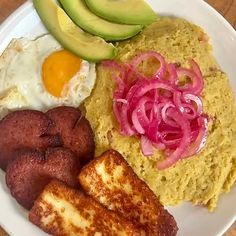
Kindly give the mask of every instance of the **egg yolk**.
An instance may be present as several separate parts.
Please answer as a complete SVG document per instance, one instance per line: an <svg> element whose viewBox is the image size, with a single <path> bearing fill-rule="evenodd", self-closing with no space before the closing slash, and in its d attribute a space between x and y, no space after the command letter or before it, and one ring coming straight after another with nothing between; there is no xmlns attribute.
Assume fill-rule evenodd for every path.
<svg viewBox="0 0 236 236"><path fill-rule="evenodd" d="M82 60L72 53L66 50L61 50L56 52L55 52L48 56L45 60L42 66L42 79L45 87L50 94L56 97L62 97L62 92L65 87L73 76L80 70Z"/></svg>

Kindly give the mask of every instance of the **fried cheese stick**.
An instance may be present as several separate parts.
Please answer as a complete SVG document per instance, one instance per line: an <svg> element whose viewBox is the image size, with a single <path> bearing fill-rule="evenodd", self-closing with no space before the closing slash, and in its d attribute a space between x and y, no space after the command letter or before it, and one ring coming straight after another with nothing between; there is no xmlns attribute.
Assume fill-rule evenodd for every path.
<svg viewBox="0 0 236 236"><path fill-rule="evenodd" d="M141 180L138 177L122 156L117 152L113 150L109 150L98 157L82 168L78 178L82 187L86 193L105 206L109 209L119 212L122 216L143 226L147 234L151 236L173 236L177 234L178 228L174 219L162 206L158 199L145 183Z"/></svg>
<svg viewBox="0 0 236 236"><path fill-rule="evenodd" d="M29 220L47 233L57 236L87 236L85 235L92 236L126 236L141 235L142 230L118 214L107 209L81 191L73 189L58 180L54 180L46 186L44 190L34 204L34 205L29 214Z"/></svg>

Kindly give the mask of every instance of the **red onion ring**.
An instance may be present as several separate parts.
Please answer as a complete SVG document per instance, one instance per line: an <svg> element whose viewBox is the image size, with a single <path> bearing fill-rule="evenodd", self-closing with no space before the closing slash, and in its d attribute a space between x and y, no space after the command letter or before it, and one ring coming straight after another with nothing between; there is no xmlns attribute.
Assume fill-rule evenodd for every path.
<svg viewBox="0 0 236 236"><path fill-rule="evenodd" d="M136 136L141 138L141 149L144 156L152 156L155 149L163 150L167 156L163 161L157 163L157 169L161 170L173 166L177 161L194 155L200 151L205 145L207 134L207 118L203 111L203 105L200 95L204 85L202 73L197 63L193 60L190 61L190 68L175 68L175 63L166 63L165 58L160 54L156 52L145 52L136 57L128 64L122 64L112 61L106 61L101 64L106 67L112 70L113 78L117 85L117 87L113 94L113 112L120 126L120 134L127 136ZM138 67L141 62L153 57L157 59L160 64L155 73L151 78L146 77L138 71ZM190 78L191 82L187 82L182 86L179 85L180 76L186 76Z"/></svg>
<svg viewBox="0 0 236 236"><path fill-rule="evenodd" d="M155 73L152 78L162 78L166 72L166 63L164 57L160 54L156 52L152 51L151 51L140 54L131 61L131 65L135 68L137 68L140 63L146 59L150 59L148 58L152 57L156 58L160 63L160 66ZM143 77L145 77L144 74Z"/></svg>
<svg viewBox="0 0 236 236"><path fill-rule="evenodd" d="M153 147L152 143L146 136L142 135L141 138L141 140L142 152L144 156L152 156L153 154Z"/></svg>
<svg viewBox="0 0 236 236"><path fill-rule="evenodd" d="M189 144L190 144L190 131L191 133L189 122L187 122L187 119L183 118L182 114L173 109L171 109L172 116L176 123L178 123L181 128L183 135L183 136L179 145L173 153L163 161L157 163L157 168L160 170L165 169L173 165L181 158Z"/></svg>

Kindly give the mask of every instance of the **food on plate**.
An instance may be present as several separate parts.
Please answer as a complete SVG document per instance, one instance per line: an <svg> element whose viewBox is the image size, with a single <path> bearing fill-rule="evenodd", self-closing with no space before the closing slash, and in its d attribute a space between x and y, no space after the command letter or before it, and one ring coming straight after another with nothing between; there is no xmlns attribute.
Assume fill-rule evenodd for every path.
<svg viewBox="0 0 236 236"><path fill-rule="evenodd" d="M0 121L0 166L4 171L7 166L18 154L20 152L27 150L33 150L35 149L43 152L50 147L63 147L68 148L74 152L79 162L84 163L93 158L95 146L93 132L87 119L82 115L81 111L73 107L62 106L51 109L44 113L34 110L21 110L10 113Z"/></svg>
<svg viewBox="0 0 236 236"><path fill-rule="evenodd" d="M17 202L30 211L29 217L30 221L48 233L55 235L87 234L116 235L177 235L178 228L174 218L164 209L163 205L174 205L186 201L207 206L209 210L214 210L221 192L230 190L236 179L236 138L236 117L235 100L226 75L220 69L213 56L209 38L201 28L182 19L164 17L157 20L157 16L145 1L135 1L81 0L75 1L61 0L64 10L54 0L33 0L34 5L45 26L55 38L48 35L31 40L25 38L13 40L0 58L0 117L12 110L18 110L5 116L0 122L0 167L6 171L6 183ZM132 39L118 42L114 45L105 41L126 39L135 35ZM77 108L80 104L84 106L86 117ZM82 59L96 62L104 61L96 66ZM93 160L94 154L98 157Z"/></svg>
<svg viewBox="0 0 236 236"><path fill-rule="evenodd" d="M41 193L46 185L53 179L57 179L66 183L72 187L78 187L77 176L80 170L80 165L78 159L73 152L68 149L63 148L51 148L47 149L45 153L35 150L31 150L23 152L18 152L15 159L8 166L6 172L6 183L12 195L20 205L24 207L29 210L33 205L35 200Z"/></svg>
<svg viewBox="0 0 236 236"><path fill-rule="evenodd" d="M17 108L23 108L28 105L26 99L19 93L17 88L15 87L13 87L0 94L0 118L1 118L8 114L9 110L13 110Z"/></svg>
<svg viewBox="0 0 236 236"><path fill-rule="evenodd" d="M74 152L79 159L81 163L85 163L89 161L93 158L94 154L95 146L94 135L90 125L87 119L82 115L81 111L75 108L71 107L67 107L57 107L50 110L46 113L55 124L51 130L51 134L59 134L61 138L64 147L68 148Z"/></svg>
<svg viewBox="0 0 236 236"><path fill-rule="evenodd" d="M60 7L52 0L34 0L33 2L36 9L41 19L51 34L67 49L71 51L78 56L86 60L95 62L100 60L113 58L115 55L115 47L111 43L107 43L101 38L90 34L85 32L76 25L74 23Z"/></svg>
<svg viewBox="0 0 236 236"><path fill-rule="evenodd" d="M132 169L120 154L113 150L109 150L98 157L82 168L82 169L79 175L79 180L81 185L85 192L110 210L116 211L121 215L134 222L135 222L143 227L148 235L159 235L161 236L176 235L178 229L174 218L163 208L158 199L145 183L139 179Z"/></svg>
<svg viewBox="0 0 236 236"><path fill-rule="evenodd" d="M79 109L64 106L51 109L45 113L33 110L14 111L1 120L0 127L4 130L3 134L7 141L2 144L0 138L0 144L6 146L5 155L9 156L9 152L13 152L6 168L6 183L12 195L19 204L30 211L29 219L43 230L54 235L58 235L62 232L69 235L76 230L81 235L88 233L100 232L107 236L111 234L118 235L176 235L178 229L174 218L165 210L154 194L143 181L139 179L120 154L112 150L108 151L84 167L80 174L80 165L92 160L94 153L94 148L93 132L87 119L83 117ZM57 137L59 147L50 147L38 148L35 139ZM81 184L90 197L78 190L79 186L78 175ZM39 121L45 121L48 126L44 127ZM100 180L100 173L103 179Z"/></svg>
<svg viewBox="0 0 236 236"><path fill-rule="evenodd" d="M140 1L134 0L119 1L101 0L85 0L86 3L90 10L94 12L97 15L101 17L110 21L119 23L128 24L137 24L146 25L151 23L157 19L157 15L156 14L148 4L143 0L138 0Z"/></svg>
<svg viewBox="0 0 236 236"><path fill-rule="evenodd" d="M119 125L113 112L113 94L117 87L116 83L112 78L114 72L102 65L98 65L97 70L97 79L95 87L90 97L85 101L86 117L89 121L95 133L96 147L95 156L99 155L108 149L112 149L116 150L122 154L137 175L146 182L156 195L160 198L160 202L164 205L175 205L187 201L207 206L210 211L214 210L217 204L219 197L222 192L229 191L235 181L236 177L235 165L236 161L236 146L235 142L236 126L236 122L235 99L227 77L225 73L221 71L212 54L212 47L209 43L207 35L201 28L182 19L168 18L162 18L148 26L138 35L129 40L117 43L117 55L116 60L120 63L130 63L132 59L144 52L149 51L154 51L159 53L166 58L167 63L174 63L176 67L180 67L189 68L189 60L194 60L199 66L203 75L204 81L203 91L201 94L203 105L203 111L209 116L207 141L204 148L196 155L190 158L179 161L172 167L163 170L159 170L155 167L157 162L165 159L164 151L156 150L151 158L143 155L140 145L140 139L137 137L127 137L120 134ZM139 65L141 70L150 73L157 68L157 61L151 59Z"/></svg>
<svg viewBox="0 0 236 236"><path fill-rule="evenodd" d="M101 37L107 41L113 41L126 39L131 37L135 35L141 31L143 27L142 25L133 25L119 24L108 21L96 15L89 10L84 0L60 0L60 2L67 13L76 24L80 27L86 31L90 33Z"/></svg>
<svg viewBox="0 0 236 236"><path fill-rule="evenodd" d="M141 229L131 222L119 215L107 209L91 198L79 190L73 189L58 181L52 181L44 190L35 203L29 214L29 220L49 234L56 235L102 235L106 236L115 235L141 235Z"/></svg>
<svg viewBox="0 0 236 236"><path fill-rule="evenodd" d="M83 100L90 95L95 83L96 77L95 65L79 58L70 52L63 49L59 43L50 35L45 35L33 40L24 38L18 39L14 39L5 50L0 59L0 117L2 117L1 113L5 114L3 111L19 109L33 109L42 110L61 105L69 105L78 107Z"/></svg>
<svg viewBox="0 0 236 236"><path fill-rule="evenodd" d="M197 63L193 60L190 61L191 68L176 67L171 63L168 64L162 55L154 51L147 51L137 56L129 63L122 64L112 60L103 62L103 65L108 68L114 73L113 80L116 81L117 87L113 94L113 112L120 127L120 133L125 136L133 136L140 137L141 148L144 156L152 156L154 152L154 148L164 151L166 158L162 161L157 163L157 168L160 170L168 168L173 165L179 160L190 157L198 153L204 147L207 136L207 129L208 119L207 115L203 113L203 106L201 98L201 94L204 84L201 71ZM155 58L157 65L153 74L147 75L141 72L139 67L142 63L144 64Z"/></svg>
<svg viewBox="0 0 236 236"><path fill-rule="evenodd" d="M50 131L53 125L53 123L51 119L43 113L39 111L27 110L22 110L13 112L4 117L0 122L0 169L1 167L4 171L8 165L15 157L20 150L36 149L38 150L45 151L49 147L54 147L62 145L60 137L58 134L52 135Z"/></svg>

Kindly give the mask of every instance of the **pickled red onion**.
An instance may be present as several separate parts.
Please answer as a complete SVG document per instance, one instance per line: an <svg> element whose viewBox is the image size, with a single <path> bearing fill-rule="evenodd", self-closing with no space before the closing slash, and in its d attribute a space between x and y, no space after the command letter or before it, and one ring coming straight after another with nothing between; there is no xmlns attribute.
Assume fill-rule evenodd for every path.
<svg viewBox="0 0 236 236"><path fill-rule="evenodd" d="M161 78L165 75L166 71L166 63L164 57L160 54L156 52L150 51L141 54L135 57L131 62L132 67L137 68L140 63L146 59L153 57L159 61L160 65L156 72L153 76L155 78ZM144 75L141 76L145 77Z"/></svg>
<svg viewBox="0 0 236 236"><path fill-rule="evenodd" d="M142 153L146 156L152 156L155 149L163 150L166 154L166 158L162 162L158 162L156 165L159 170L165 169L172 166L181 159L187 158L196 154L204 147L207 135L207 117L203 112L203 105L200 95L203 89L204 83L201 71L197 63L193 60L190 61L190 68L176 67L174 63L168 64L163 56L159 53L151 51L143 53L136 57L128 64L124 64L113 61L107 61L103 62L103 66L110 68L117 86L116 90L113 94L113 111L120 126L120 131L122 135L140 137ZM138 66L143 62L150 58L154 58L159 61L157 70L151 77L147 77L138 70ZM183 76L187 76L190 81L181 86L179 82Z"/></svg>

